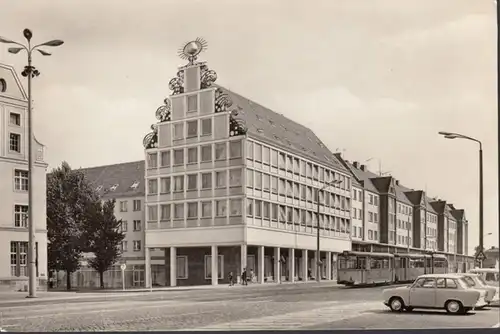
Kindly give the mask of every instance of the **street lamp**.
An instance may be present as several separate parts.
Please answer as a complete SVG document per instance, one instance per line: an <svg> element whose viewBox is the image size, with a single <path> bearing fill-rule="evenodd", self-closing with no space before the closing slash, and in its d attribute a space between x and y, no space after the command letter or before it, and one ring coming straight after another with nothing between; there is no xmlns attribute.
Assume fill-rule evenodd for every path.
<svg viewBox="0 0 500 334"><path fill-rule="evenodd" d="M484 236L483 229L483 154L482 145L481 141L471 137L456 133L446 132L442 131L438 133L443 136L447 139L464 139L473 141L479 144L479 244L480 252L483 252L483 240Z"/></svg>
<svg viewBox="0 0 500 334"><path fill-rule="evenodd" d="M25 66L21 76L28 77L28 108L27 112L28 126L28 206L27 221L29 230L28 247L28 260L29 264L28 268L29 282L29 298L36 298L36 286L35 235L35 225L33 221L33 184L32 180L33 166L33 161L32 144L33 140L32 119L32 107L31 84L31 79L41 74L32 64L32 54L35 50L44 56L50 56L51 54L39 48L43 46L54 47L61 46L64 42L61 40L53 40L33 46L31 46L31 40L34 34L28 29L23 29L23 35L27 41L27 45L22 44L2 37L0 37L0 43L14 44L20 47L9 47L8 52L16 54L23 50L27 51L28 61L28 65Z"/></svg>
<svg viewBox="0 0 500 334"><path fill-rule="evenodd" d="M337 180L333 181L325 184L322 188L317 191L317 248L315 257L316 263L316 281L319 283L321 280L321 270L320 263L321 265L320 248L320 196L320 192L324 190L328 187L334 185L339 184L343 181Z"/></svg>

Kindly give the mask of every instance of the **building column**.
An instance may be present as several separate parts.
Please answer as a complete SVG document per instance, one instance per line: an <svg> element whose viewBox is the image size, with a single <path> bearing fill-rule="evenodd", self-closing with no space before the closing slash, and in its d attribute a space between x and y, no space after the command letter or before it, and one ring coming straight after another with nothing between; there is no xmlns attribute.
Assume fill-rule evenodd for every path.
<svg viewBox="0 0 500 334"><path fill-rule="evenodd" d="M258 277L258 281L261 285L262 284L264 283L265 274L264 269L265 271L265 247L263 246L258 246L258 260L257 258L258 268L257 273Z"/></svg>
<svg viewBox="0 0 500 334"><path fill-rule="evenodd" d="M320 259L320 253L319 253L316 251L314 251L314 255L313 262L314 262L311 267L312 271L313 276L314 274L315 279L317 279L317 271L318 263Z"/></svg>
<svg viewBox="0 0 500 334"><path fill-rule="evenodd" d="M295 283L295 253L293 248L289 248L289 257L288 261L289 267L289 282L293 283L294 281Z"/></svg>
<svg viewBox="0 0 500 334"><path fill-rule="evenodd" d="M176 247L170 247L170 286L174 287L176 286L177 274L177 251Z"/></svg>
<svg viewBox="0 0 500 334"><path fill-rule="evenodd" d="M302 277L304 282L307 282L308 280L308 250L302 250Z"/></svg>
<svg viewBox="0 0 500 334"><path fill-rule="evenodd" d="M151 248L146 247L145 248L145 287L147 288L151 288L151 274L152 276L151 269L150 249Z"/></svg>
<svg viewBox="0 0 500 334"><path fill-rule="evenodd" d="M211 248L211 284L214 285L218 285L218 278L219 280L218 273L218 249L217 245L212 245Z"/></svg>
<svg viewBox="0 0 500 334"><path fill-rule="evenodd" d="M281 281L280 262L280 249L279 247L275 247L274 250L274 260L275 258L274 265L274 272L275 280L274 278L275 283L280 283Z"/></svg>
<svg viewBox="0 0 500 334"><path fill-rule="evenodd" d="M330 281L331 279L332 281L332 256L331 252L327 251L326 254L326 280Z"/></svg>
<svg viewBox="0 0 500 334"><path fill-rule="evenodd" d="M246 244L242 244L240 250L240 271L239 275L241 278L241 273L242 273L245 268L246 270L247 262L247 246ZM250 273L247 273L247 278L249 274Z"/></svg>

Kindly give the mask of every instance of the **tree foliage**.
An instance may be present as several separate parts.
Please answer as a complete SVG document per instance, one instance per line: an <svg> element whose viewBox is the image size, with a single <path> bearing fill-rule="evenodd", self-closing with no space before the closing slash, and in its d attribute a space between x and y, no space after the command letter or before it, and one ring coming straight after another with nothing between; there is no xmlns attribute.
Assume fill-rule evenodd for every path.
<svg viewBox="0 0 500 334"><path fill-rule="evenodd" d="M84 174L80 171L76 170L72 170L67 162L63 162L61 166L55 169L47 176L47 214L48 262L49 270L65 270L67 278L67 290L71 289L70 274L74 272L80 268L80 262L83 252L87 250L89 245L89 239L84 227L88 225L87 221L92 217L92 211L95 206L95 203L99 201L99 197L85 178Z"/></svg>
<svg viewBox="0 0 500 334"><path fill-rule="evenodd" d="M88 234L89 246L88 250L94 254L93 258L89 259L89 265L99 273L101 288L104 288L104 282L103 275L117 260L121 254L121 250L120 245L125 236L120 228L122 223L122 220L117 220L114 214L115 200L108 200L103 203L99 202L94 205L92 209L92 217L87 220L87 226L86 230Z"/></svg>

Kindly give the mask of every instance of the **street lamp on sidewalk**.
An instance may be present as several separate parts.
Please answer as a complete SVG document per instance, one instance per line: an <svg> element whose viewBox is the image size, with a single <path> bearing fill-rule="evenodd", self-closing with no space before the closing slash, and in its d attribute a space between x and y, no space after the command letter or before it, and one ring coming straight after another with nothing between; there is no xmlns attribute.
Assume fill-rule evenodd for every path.
<svg viewBox="0 0 500 334"><path fill-rule="evenodd" d="M316 265L316 281L319 283L321 280L321 266L320 268L321 263L320 250L320 217L320 192L324 191L327 188L333 185L339 184L343 181L337 180L333 181L325 184L322 188L317 191L317 244L317 248L315 257Z"/></svg>
<svg viewBox="0 0 500 334"><path fill-rule="evenodd" d="M464 135L456 133L442 131L438 133L443 136L447 139L464 139L468 140L473 141L479 144L479 244L480 252L484 252L483 243L484 234L483 229L483 157L482 142L477 139Z"/></svg>
<svg viewBox="0 0 500 334"><path fill-rule="evenodd" d="M19 47L12 47L8 49L8 53L16 54L23 50L26 51L28 58L28 65L24 67L22 75L28 78L28 108L27 112L28 128L28 204L27 223L29 231L28 246L28 257L29 293L27 297L32 298L36 298L36 282L35 235L35 226L33 218L33 184L32 180L33 168L33 155L32 148L33 140L32 117L31 79L41 74L32 64L32 54L35 50L44 56L50 56L51 54L41 49L42 46L55 47L59 46L65 43L61 40L53 40L32 46L31 41L33 35L32 31L28 29L23 29L23 35L27 41L27 45L20 43L1 37L0 38L1 43L17 45Z"/></svg>

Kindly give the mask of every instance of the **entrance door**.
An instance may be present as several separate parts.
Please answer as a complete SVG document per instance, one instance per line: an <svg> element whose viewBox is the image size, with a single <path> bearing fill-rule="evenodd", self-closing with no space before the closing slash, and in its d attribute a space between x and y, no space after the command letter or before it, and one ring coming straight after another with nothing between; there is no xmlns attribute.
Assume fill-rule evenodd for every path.
<svg viewBox="0 0 500 334"><path fill-rule="evenodd" d="M140 287L144 286L145 276L144 270L136 270L134 267L133 274L133 286L136 287Z"/></svg>

